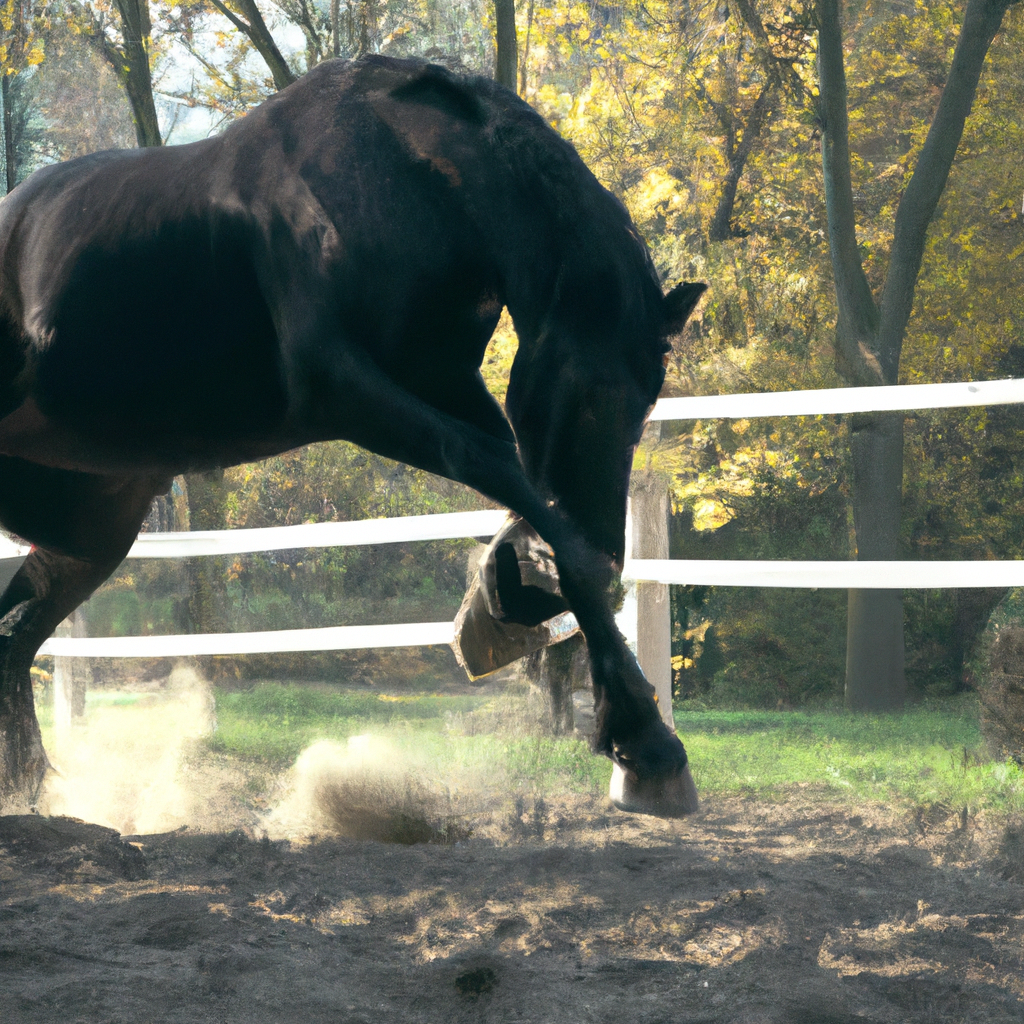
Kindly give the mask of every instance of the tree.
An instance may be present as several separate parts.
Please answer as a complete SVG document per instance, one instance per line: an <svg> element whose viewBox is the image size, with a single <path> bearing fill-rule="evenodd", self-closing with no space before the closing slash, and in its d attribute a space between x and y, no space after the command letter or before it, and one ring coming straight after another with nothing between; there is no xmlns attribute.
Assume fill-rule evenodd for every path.
<svg viewBox="0 0 1024 1024"><path fill-rule="evenodd" d="M873 295L859 249L852 181L843 36L839 0L821 0L818 7L820 100L819 107L826 206L838 315L835 333L835 367L849 385L868 386L897 383L902 344L910 317L929 224L943 191L974 97L986 54L1008 8L1018 0L972 0L968 2L957 45L928 134L895 212L893 240L880 301ZM899 414L866 414L852 417L850 426L853 470L853 510L858 560L891 560L896 557L900 531L903 469L903 416ZM899 590L850 590L848 602L846 700L851 708L879 710L901 706L905 697L903 604Z"/></svg>
<svg viewBox="0 0 1024 1024"><path fill-rule="evenodd" d="M223 605L225 563L223 558L206 556L186 559L186 577L189 587L188 614L184 616L191 633L214 633L226 630ZM223 469L204 473L190 473L185 476L189 517L189 529L193 531L223 530L226 524L227 496Z"/></svg>
<svg viewBox="0 0 1024 1024"><path fill-rule="evenodd" d="M710 110L722 135L724 154L727 166L717 204L708 229L710 242L722 242L736 234L733 217L739 183L754 148L760 142L779 104L786 95L799 107L805 104L808 92L797 69L807 52L807 34L810 18L809 10L794 11L789 5L772 19L770 33L758 11L749 0L735 0L724 7L725 21L720 27L725 41L712 48L704 61L694 61L694 88L700 104Z"/></svg>
<svg viewBox="0 0 1024 1024"><path fill-rule="evenodd" d="M418 55L460 71L479 69L492 64L494 40L483 9L472 0L277 0L274 6L282 18L275 24L264 17L255 0L184 0L170 8L163 19L164 27L193 58L201 70L188 87L174 96L181 103L218 112L225 122L239 116L329 57L353 58L365 53L386 53L397 56ZM295 38L297 28L305 42L304 52L285 54L281 46ZM270 76L254 75L250 55L258 53Z"/></svg>
<svg viewBox="0 0 1024 1024"><path fill-rule="evenodd" d="M516 92L517 84L518 43L516 33L514 0L494 0L494 7L496 30L496 44L495 79L498 83L511 90Z"/></svg>
<svg viewBox="0 0 1024 1024"><path fill-rule="evenodd" d="M211 5L225 17L241 32L247 37L263 59L271 73L276 89L281 90L296 79L272 36L266 23L254 0L231 0L230 4L221 0L210 0ZM337 56L337 35L335 31L335 56ZM337 12L337 4L335 0L331 10Z"/></svg>
<svg viewBox="0 0 1024 1024"><path fill-rule="evenodd" d="M62 161L105 149L127 148L135 144L135 131L127 99L112 69L70 19L59 17L52 20L45 37L46 58L32 76L34 106L42 128L30 154L25 155L44 163Z"/></svg>
<svg viewBox="0 0 1024 1024"><path fill-rule="evenodd" d="M535 0L529 0L527 11L527 22L522 57L519 61L519 94L525 98L527 89L527 74L531 39L535 10Z"/></svg>
<svg viewBox="0 0 1024 1024"><path fill-rule="evenodd" d="M163 143L153 93L151 59L153 55L151 14L148 0L113 0L113 9L108 0L95 0L95 4L87 4L81 11L82 31L116 74L129 101L135 127L137 143L140 148L158 146Z"/></svg>
<svg viewBox="0 0 1024 1024"><path fill-rule="evenodd" d="M24 0L4 0L0 5L0 100L2 107L3 156L5 165L6 191L10 192L18 182L18 141L20 124L16 112L15 96L25 71L40 64L44 57L42 34L46 26L46 7Z"/></svg>

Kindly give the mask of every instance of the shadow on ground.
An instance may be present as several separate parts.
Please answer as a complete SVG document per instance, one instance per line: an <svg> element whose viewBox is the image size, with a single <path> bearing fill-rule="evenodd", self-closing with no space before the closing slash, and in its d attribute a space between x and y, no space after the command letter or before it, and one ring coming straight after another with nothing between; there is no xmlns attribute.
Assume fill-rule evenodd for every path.
<svg viewBox="0 0 1024 1024"><path fill-rule="evenodd" d="M817 803L802 793L786 803L762 807L736 800L714 803L698 817L676 823L619 815L593 799L541 804L477 822L473 836L455 845L397 846L333 838L301 844L231 834L176 833L123 838L111 830L62 819L0 817L0 1019L18 1024L96 1022L375 1024L379 1022L537 1022L821 1024L1020 1021L1024 1016L1024 867L1008 826L957 813L910 814Z"/></svg>

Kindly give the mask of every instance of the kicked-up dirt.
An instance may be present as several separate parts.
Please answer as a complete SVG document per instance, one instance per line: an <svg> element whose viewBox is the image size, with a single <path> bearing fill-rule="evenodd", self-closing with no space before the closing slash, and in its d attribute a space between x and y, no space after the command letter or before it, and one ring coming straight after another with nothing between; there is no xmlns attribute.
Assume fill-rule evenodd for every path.
<svg viewBox="0 0 1024 1024"><path fill-rule="evenodd" d="M0 817L0 1020L7 1024L328 1024L500 1022L643 1024L690 1022L801 1024L1024 1021L1024 830L943 807L915 813L821 802L804 789L778 805L712 799L703 813L678 823L621 815L596 800L540 801L489 815L456 845L396 845L334 837L302 842L256 838L252 830L220 833L189 831L129 837L64 818Z"/></svg>

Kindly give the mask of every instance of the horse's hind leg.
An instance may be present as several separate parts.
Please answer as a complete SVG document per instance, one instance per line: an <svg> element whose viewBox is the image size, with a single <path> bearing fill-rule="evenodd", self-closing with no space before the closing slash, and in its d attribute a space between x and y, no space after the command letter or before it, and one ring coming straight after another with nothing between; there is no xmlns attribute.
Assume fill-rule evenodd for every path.
<svg viewBox="0 0 1024 1024"><path fill-rule="evenodd" d="M32 508L35 503L46 503L56 471L35 472L35 467L11 466L11 460L0 460L0 515L5 523L18 523L19 531L32 537L31 521L37 518L48 546L33 549L0 598L0 808L34 802L49 764L43 748L33 698L30 670L35 654L59 623L99 586L120 563L133 542L155 489L147 480L112 481L70 472L63 476L61 489L68 500L57 517L52 506ZM14 476L24 485L34 479L41 486L13 497L7 487ZM56 548L59 541L68 552Z"/></svg>

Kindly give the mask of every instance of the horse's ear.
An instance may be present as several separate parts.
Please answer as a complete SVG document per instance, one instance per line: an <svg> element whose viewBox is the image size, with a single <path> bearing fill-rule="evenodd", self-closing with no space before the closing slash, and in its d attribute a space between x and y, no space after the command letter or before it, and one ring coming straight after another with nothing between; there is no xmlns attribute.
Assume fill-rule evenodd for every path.
<svg viewBox="0 0 1024 1024"><path fill-rule="evenodd" d="M664 323L666 336L672 336L680 333L702 294L707 288L707 284L696 282L683 282L670 290L664 297Z"/></svg>

